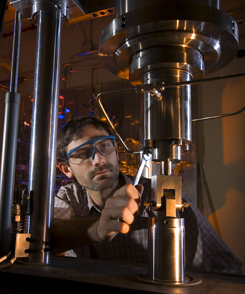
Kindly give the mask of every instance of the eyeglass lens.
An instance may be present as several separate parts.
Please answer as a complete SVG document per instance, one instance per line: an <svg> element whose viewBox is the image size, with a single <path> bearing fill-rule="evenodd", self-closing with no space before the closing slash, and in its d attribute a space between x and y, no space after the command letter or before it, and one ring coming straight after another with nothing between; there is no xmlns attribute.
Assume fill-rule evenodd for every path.
<svg viewBox="0 0 245 294"><path fill-rule="evenodd" d="M89 144L85 145L81 148L75 151L70 157L70 159L71 163L76 164L80 164L88 162L91 158L93 161L96 152L94 151L98 151L100 155L105 157L109 155L114 149L114 146L111 140L110 139L106 139L93 143L95 144Z"/></svg>

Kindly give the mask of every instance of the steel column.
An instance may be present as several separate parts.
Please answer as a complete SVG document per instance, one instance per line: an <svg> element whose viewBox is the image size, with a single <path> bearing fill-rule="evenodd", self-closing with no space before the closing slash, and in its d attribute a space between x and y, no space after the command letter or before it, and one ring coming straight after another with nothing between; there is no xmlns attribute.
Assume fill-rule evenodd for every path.
<svg viewBox="0 0 245 294"><path fill-rule="evenodd" d="M19 53L21 30L21 14L16 10L15 17L15 23L12 54L12 61L10 83L10 92L6 93L3 136L1 169L0 190L0 256L7 254L10 248L11 232L11 208L13 201L13 196L15 177L16 153L17 142L18 124L19 114L20 94L16 93L17 89L18 77Z"/></svg>
<svg viewBox="0 0 245 294"><path fill-rule="evenodd" d="M45 9L40 9L36 14L36 19L38 32L37 39L37 48L35 76L32 124L30 155L29 178L28 188L31 192L33 196L33 208L31 230L31 236L33 240L31 243L31 252L29 261L36 263L49 263L50 259L50 253L46 251L49 240L49 230L53 216L53 200L55 187L56 149L59 96L59 75L60 45L62 18L62 14L54 4L53 8Z"/></svg>

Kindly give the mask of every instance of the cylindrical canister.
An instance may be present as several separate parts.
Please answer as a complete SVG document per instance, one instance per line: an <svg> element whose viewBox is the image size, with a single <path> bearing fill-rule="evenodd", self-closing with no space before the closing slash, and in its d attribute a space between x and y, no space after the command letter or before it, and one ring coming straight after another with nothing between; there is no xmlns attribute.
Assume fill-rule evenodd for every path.
<svg viewBox="0 0 245 294"><path fill-rule="evenodd" d="M184 235L185 231L184 226L184 218L156 217L154 218L149 218L149 225L148 250L149 254L148 265L148 278L154 281L170 282L175 283L180 283L184 282Z"/></svg>

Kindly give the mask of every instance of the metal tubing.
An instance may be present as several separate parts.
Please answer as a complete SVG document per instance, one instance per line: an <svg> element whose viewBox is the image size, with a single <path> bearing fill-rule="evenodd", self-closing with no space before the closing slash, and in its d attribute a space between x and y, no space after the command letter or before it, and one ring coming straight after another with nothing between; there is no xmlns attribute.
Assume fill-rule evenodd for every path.
<svg viewBox="0 0 245 294"><path fill-rule="evenodd" d="M224 117L233 116L239 114L244 111L245 111L245 106L243 107L239 110L234 112L228 113L223 114L214 116L206 117L194 119L192 119L192 122L196 122L201 121L213 119L224 118Z"/></svg>
<svg viewBox="0 0 245 294"><path fill-rule="evenodd" d="M15 14L15 21L14 34L13 41L12 60L11 72L10 87L10 92L17 92L18 76L19 59L20 43L21 29L21 25L22 17L20 13L16 9Z"/></svg>
<svg viewBox="0 0 245 294"><path fill-rule="evenodd" d="M111 127L114 132L119 140L123 146L125 150L131 154L139 154L143 151L131 151L126 145L121 137L118 133L113 125L110 120L108 115L103 106L101 100L102 95L111 94L123 93L130 92L137 92L138 89L136 88L128 88L130 89L125 89L113 91L100 93L97 95L96 100L108 123Z"/></svg>
<svg viewBox="0 0 245 294"><path fill-rule="evenodd" d="M53 217L53 201L55 188L56 156L57 127L58 121L59 91L60 43L62 19L60 10L55 8L48 10L41 10L36 13L37 25L37 49L35 75L33 111L30 152L30 161L28 190L33 194L33 207L31 233L32 240L31 245L31 251L29 261L33 263L39 263L48 264L50 261L50 252L46 252L49 240L49 230Z"/></svg>
<svg viewBox="0 0 245 294"><path fill-rule="evenodd" d="M2 155L1 168L0 191L0 256L7 254L10 246L11 232L11 207L13 203L13 196L15 177L16 151L17 144L18 124L19 114L20 94L16 93L17 89L17 84L19 60L19 52L21 32L21 16L19 12L16 12L15 17L15 23L13 43L12 54L12 61L10 85L10 92L6 93L5 100L4 128L3 131Z"/></svg>
<svg viewBox="0 0 245 294"><path fill-rule="evenodd" d="M189 81L180 82L167 84L164 84L164 88L170 88L178 86L192 85L202 83L216 81L225 79L234 78L245 76L245 73L238 73L240 74L235 74L231 75L216 77L213 78L197 79Z"/></svg>

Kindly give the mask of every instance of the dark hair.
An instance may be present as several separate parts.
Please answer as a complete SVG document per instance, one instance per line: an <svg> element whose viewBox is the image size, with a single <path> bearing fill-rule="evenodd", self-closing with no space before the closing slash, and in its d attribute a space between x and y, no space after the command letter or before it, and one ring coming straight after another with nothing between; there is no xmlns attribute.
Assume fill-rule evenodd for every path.
<svg viewBox="0 0 245 294"><path fill-rule="evenodd" d="M82 117L78 117L73 119L66 124L60 131L58 135L57 142L57 156L56 154L57 163L62 162L64 162L66 158L66 148L69 144L71 142L74 140L79 139L82 135L84 127L88 125L92 125L96 128L99 129L103 129L110 135L112 135L112 131L109 125L95 117L89 116L84 116Z"/></svg>

